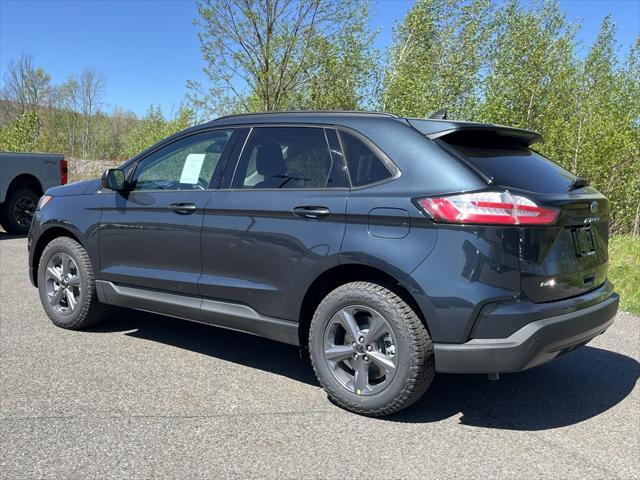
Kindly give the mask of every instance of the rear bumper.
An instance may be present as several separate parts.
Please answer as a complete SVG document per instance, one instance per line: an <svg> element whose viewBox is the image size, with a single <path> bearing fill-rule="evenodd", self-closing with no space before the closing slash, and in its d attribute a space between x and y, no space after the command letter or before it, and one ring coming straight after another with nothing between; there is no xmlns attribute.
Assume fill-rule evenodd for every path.
<svg viewBox="0 0 640 480"><path fill-rule="evenodd" d="M602 333L613 323L620 297L614 293L605 300L577 311L537 320L527 324L506 338L483 339L473 339L463 344L453 344L435 343L434 348L436 370L440 372L453 373L497 373L521 371L542 364L571 349L584 344Z"/></svg>

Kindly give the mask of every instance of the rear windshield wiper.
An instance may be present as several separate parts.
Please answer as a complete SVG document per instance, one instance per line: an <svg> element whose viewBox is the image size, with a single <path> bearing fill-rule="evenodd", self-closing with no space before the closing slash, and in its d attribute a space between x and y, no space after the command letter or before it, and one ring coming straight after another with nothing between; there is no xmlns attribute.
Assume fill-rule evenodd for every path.
<svg viewBox="0 0 640 480"><path fill-rule="evenodd" d="M584 187L590 185L589 181L585 178L577 177L570 184L568 190L570 191Z"/></svg>

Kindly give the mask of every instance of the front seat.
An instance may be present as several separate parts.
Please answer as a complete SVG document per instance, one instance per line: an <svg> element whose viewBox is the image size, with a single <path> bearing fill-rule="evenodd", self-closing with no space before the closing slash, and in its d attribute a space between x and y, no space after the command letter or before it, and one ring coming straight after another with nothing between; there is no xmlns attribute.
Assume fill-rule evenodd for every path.
<svg viewBox="0 0 640 480"><path fill-rule="evenodd" d="M258 147L256 158L256 168L258 173L265 178L256 184L253 188L277 188L286 181L287 170L287 166L282 153L280 146L274 143L267 143Z"/></svg>

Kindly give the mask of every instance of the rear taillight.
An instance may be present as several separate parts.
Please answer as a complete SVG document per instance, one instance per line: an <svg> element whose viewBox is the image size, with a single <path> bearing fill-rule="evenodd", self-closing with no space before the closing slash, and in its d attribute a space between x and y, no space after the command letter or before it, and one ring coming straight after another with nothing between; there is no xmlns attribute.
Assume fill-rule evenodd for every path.
<svg viewBox="0 0 640 480"><path fill-rule="evenodd" d="M63 159L64 160L60 160L60 184L62 185L67 184L68 180L68 165L67 161Z"/></svg>
<svg viewBox="0 0 640 480"><path fill-rule="evenodd" d="M546 225L554 223L559 213L558 209L539 206L533 201L525 197L506 192L490 191L440 197L420 198L417 203L436 221L441 222L464 224L495 224L518 225Z"/></svg>

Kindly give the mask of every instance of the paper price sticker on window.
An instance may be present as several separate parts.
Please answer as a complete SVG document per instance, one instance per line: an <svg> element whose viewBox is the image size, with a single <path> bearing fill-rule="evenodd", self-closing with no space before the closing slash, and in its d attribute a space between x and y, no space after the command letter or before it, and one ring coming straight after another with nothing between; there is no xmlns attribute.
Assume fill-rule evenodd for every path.
<svg viewBox="0 0 640 480"><path fill-rule="evenodd" d="M193 185L198 184L201 170L206 154L189 154L186 158L180 179L180 183L185 184L191 184Z"/></svg>

